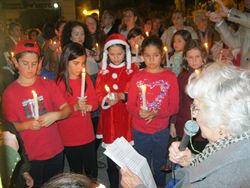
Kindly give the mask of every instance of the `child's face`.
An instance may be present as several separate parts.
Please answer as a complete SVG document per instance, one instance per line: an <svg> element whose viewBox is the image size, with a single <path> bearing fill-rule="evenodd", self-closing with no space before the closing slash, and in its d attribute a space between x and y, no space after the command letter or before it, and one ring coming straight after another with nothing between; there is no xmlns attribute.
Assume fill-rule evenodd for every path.
<svg viewBox="0 0 250 188"><path fill-rule="evenodd" d="M14 62L15 65L19 72L20 76L25 78L28 79L32 79L36 76L38 68L39 62L38 55L34 53L26 53L19 58L18 62Z"/></svg>
<svg viewBox="0 0 250 188"><path fill-rule="evenodd" d="M203 64L203 60L201 52L199 49L192 49L188 51L187 50L186 57L187 61L189 66L193 69L199 69Z"/></svg>
<svg viewBox="0 0 250 188"><path fill-rule="evenodd" d="M146 66L148 70L158 70L160 67L162 60L162 54L160 49L153 45L148 45L150 46L145 47L143 54L143 56Z"/></svg>
<svg viewBox="0 0 250 188"><path fill-rule="evenodd" d="M74 42L81 44L82 46L85 40L85 34L83 28L80 26L75 26L72 30L71 36L70 39L73 43Z"/></svg>
<svg viewBox="0 0 250 188"><path fill-rule="evenodd" d="M70 61L69 60L68 67L68 71L70 80L71 79L76 79L80 77L78 76L80 76L82 72L82 68L84 67L85 59L86 61L86 56L82 55L83 56L80 56L77 58Z"/></svg>
<svg viewBox="0 0 250 188"><path fill-rule="evenodd" d="M145 38L141 35L139 35L137 36L132 38L128 40L129 43L132 49L136 48L136 44L140 46L141 46L141 44L144 39Z"/></svg>
<svg viewBox="0 0 250 188"><path fill-rule="evenodd" d="M124 49L120 46L115 45L110 47L109 47L108 51L108 55L110 59L113 64L118 65L122 63L125 57L125 53Z"/></svg>
<svg viewBox="0 0 250 188"><path fill-rule="evenodd" d="M174 36L173 47L176 52L178 52L183 51L186 43L182 36L180 35L176 35Z"/></svg>

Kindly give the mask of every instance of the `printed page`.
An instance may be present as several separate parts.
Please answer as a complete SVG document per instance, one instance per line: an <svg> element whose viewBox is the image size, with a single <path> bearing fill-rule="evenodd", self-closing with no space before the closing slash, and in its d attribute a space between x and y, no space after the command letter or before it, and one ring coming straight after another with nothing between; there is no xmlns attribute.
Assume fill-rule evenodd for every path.
<svg viewBox="0 0 250 188"><path fill-rule="evenodd" d="M141 179L148 188L156 188L156 184L155 184L151 170L148 164L146 159L141 155L135 151L135 150L127 141L124 137L121 137L116 139L113 143L107 146L105 152L104 150L104 154L114 161L117 165L121 167L126 166L134 173L141 178Z"/></svg>

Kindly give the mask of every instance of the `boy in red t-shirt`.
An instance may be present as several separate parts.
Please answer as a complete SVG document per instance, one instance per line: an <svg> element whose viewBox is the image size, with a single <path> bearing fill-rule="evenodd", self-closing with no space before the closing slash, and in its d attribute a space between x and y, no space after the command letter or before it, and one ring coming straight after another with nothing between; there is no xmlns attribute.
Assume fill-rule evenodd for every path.
<svg viewBox="0 0 250 188"><path fill-rule="evenodd" d="M2 98L2 107L5 118L14 124L16 128L20 133L22 139L30 162L31 168L30 172L35 181L35 187L39 187L50 178L63 170L63 147L56 121L67 117L71 114L71 109L54 82L37 76L37 71L42 62L39 62L40 50L38 44L30 40L22 40L16 45L15 54L15 58L12 59L19 72L19 76L5 91Z"/></svg>

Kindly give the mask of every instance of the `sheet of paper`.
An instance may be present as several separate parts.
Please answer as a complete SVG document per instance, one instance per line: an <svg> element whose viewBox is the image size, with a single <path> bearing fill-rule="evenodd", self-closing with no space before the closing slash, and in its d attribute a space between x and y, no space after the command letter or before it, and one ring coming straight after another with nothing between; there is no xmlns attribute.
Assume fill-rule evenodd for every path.
<svg viewBox="0 0 250 188"><path fill-rule="evenodd" d="M104 150L104 154L114 161L118 166L123 167L127 167L135 174L141 178L141 179L148 188L156 188L156 185L152 175L151 170L148 164L146 159L141 155L135 151L135 150L127 141L124 137L121 137L116 139L113 143L107 146L105 152Z"/></svg>

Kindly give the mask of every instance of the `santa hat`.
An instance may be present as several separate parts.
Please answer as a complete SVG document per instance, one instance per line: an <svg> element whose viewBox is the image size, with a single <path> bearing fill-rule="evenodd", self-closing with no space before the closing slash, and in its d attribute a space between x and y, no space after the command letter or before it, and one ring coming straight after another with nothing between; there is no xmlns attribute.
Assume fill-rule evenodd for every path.
<svg viewBox="0 0 250 188"><path fill-rule="evenodd" d="M109 47L116 44L120 44L125 46L126 48L126 53L127 73L130 74L132 72L131 67L131 55L130 48L128 44L124 35L115 33L115 34L110 35L107 39L104 46L104 49L102 63L102 71L101 69L102 74L105 74L109 72L107 69L108 50Z"/></svg>
<svg viewBox="0 0 250 188"><path fill-rule="evenodd" d="M16 44L15 51L15 52L13 53L18 54L29 51L29 52L33 52L38 54L39 57L40 55L40 48L38 44L38 43L28 39L24 39L20 41Z"/></svg>

